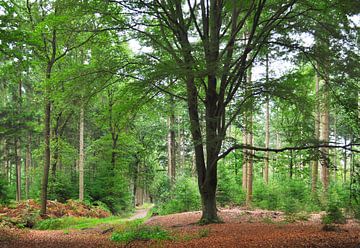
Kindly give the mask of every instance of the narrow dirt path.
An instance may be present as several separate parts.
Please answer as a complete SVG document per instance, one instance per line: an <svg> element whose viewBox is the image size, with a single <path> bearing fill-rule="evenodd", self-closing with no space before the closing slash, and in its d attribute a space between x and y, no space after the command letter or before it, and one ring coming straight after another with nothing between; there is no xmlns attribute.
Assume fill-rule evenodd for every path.
<svg viewBox="0 0 360 248"><path fill-rule="evenodd" d="M128 218L129 221L132 221L133 220L145 218L150 210L150 208L146 208L144 209L137 209L134 214L134 215Z"/></svg>

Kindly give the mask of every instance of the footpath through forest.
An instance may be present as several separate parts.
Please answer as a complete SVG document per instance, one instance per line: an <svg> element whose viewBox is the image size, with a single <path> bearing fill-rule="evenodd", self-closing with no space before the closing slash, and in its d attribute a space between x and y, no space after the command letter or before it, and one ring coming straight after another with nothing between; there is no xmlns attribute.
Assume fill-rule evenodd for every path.
<svg viewBox="0 0 360 248"><path fill-rule="evenodd" d="M324 231L319 214L310 215L308 220L298 221L294 223L289 223L289 218L280 212L259 210L251 211L235 208L233 209L220 209L219 215L225 223L200 226L196 224L202 214L198 211L162 216L155 216L146 221L145 225L160 226L179 238L173 240L159 241L146 240L136 241L126 244L115 243L110 241L111 227L100 225L96 227L83 230L71 230L67 232L63 230L53 231L5 229L1 231L0 242L0 247L4 248L23 247L57 247L61 248L74 247L84 247L88 248L95 247L204 247L208 248L213 247L328 247L360 248L360 224L353 220L348 220L346 224L337 226L334 230ZM134 215L127 220L143 219L147 214L148 209L141 209L136 211Z"/></svg>

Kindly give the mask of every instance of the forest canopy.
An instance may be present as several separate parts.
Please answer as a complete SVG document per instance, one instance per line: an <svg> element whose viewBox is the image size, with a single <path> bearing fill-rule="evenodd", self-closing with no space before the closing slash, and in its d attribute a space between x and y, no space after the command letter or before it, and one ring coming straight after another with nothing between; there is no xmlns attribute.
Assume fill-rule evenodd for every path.
<svg viewBox="0 0 360 248"><path fill-rule="evenodd" d="M359 1L325 0L314 1L300 0L166 0L0 0L0 149L1 155L0 204L34 198L41 202L41 216L46 216L48 199L65 202L73 198L91 205L103 206L114 214L126 212L146 202L154 202L157 213L164 214L202 209L201 223L218 222L218 206L242 206L289 211L319 211L334 205L360 214L360 130Z"/></svg>

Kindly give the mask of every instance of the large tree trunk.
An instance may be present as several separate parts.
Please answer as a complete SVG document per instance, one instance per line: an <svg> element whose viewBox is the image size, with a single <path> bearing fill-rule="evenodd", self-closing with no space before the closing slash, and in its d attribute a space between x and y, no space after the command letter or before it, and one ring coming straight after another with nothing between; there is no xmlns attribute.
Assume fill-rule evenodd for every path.
<svg viewBox="0 0 360 248"><path fill-rule="evenodd" d="M79 126L79 200L82 201L84 200L84 108L82 104L80 111Z"/></svg>
<svg viewBox="0 0 360 248"><path fill-rule="evenodd" d="M170 100L170 113L168 117L168 167L168 175L172 184L174 184L175 180L176 167L176 160L175 156L176 152L175 145L175 121L174 106L174 102L172 98Z"/></svg>
<svg viewBox="0 0 360 248"><path fill-rule="evenodd" d="M316 83L315 89L316 96L315 115L315 138L318 142L320 138L320 120L319 97L319 77L317 73L316 72L315 79L315 85ZM316 189L318 176L318 156L316 156L316 157L312 162L312 193L314 194L316 193Z"/></svg>

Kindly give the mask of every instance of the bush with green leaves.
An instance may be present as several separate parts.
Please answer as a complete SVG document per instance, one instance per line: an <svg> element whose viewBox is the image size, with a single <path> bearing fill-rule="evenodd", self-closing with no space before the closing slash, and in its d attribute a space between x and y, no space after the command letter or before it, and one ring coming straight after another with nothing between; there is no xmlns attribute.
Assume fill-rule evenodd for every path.
<svg viewBox="0 0 360 248"><path fill-rule="evenodd" d="M165 230L158 226L135 225L130 225L130 226L121 231L117 231L112 234L111 239L113 241L125 243L129 243L133 241L140 240L168 240L172 239L172 237L169 233L169 232Z"/></svg>
<svg viewBox="0 0 360 248"><path fill-rule="evenodd" d="M154 212L163 215L182 212L198 210L201 208L200 200L200 196L198 190L197 184L194 178L180 177L173 186L169 193L170 199L164 202L160 202Z"/></svg>
<svg viewBox="0 0 360 248"><path fill-rule="evenodd" d="M322 220L323 224L329 225L330 224L344 224L346 223L346 219L344 214L342 210L338 207L339 203L333 202L331 202L328 207L325 215L322 216Z"/></svg>
<svg viewBox="0 0 360 248"><path fill-rule="evenodd" d="M6 176L0 175L0 204L8 204L10 201L10 195L9 190L8 183L5 177Z"/></svg>
<svg viewBox="0 0 360 248"><path fill-rule="evenodd" d="M217 197L217 201L221 206L232 205L240 205L244 202L245 198L245 194L242 189L242 187L238 184L236 180L237 178L233 171L225 164L221 164L218 168L218 184L216 196Z"/></svg>

